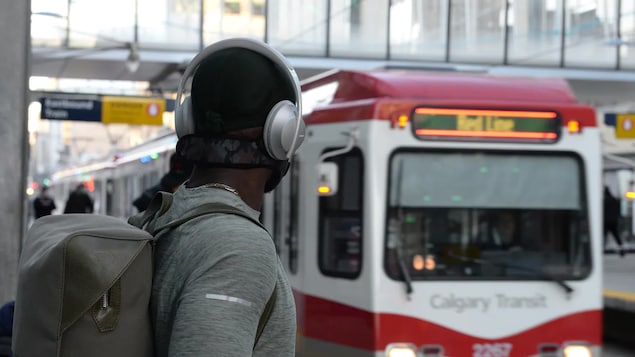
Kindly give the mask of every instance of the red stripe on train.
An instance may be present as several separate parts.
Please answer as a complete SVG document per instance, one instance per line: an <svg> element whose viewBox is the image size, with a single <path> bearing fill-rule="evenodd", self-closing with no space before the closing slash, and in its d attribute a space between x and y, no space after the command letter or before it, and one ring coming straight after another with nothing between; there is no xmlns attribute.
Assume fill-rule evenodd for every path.
<svg viewBox="0 0 635 357"><path fill-rule="evenodd" d="M510 343L513 347L512 355L523 355L536 354L538 345L546 343L562 344L573 341L584 341L594 345L600 345L602 341L602 310L594 310L579 312L555 319L516 334L496 339L489 339L465 334L431 322L407 316L387 313L375 313L294 291L298 314L298 324L300 332L306 337L365 350L382 351L389 342L409 342L419 346L426 344L442 345L447 355L472 355L473 345L487 343ZM481 324L485 330L487 324L497 322L483 320L472 323Z"/></svg>

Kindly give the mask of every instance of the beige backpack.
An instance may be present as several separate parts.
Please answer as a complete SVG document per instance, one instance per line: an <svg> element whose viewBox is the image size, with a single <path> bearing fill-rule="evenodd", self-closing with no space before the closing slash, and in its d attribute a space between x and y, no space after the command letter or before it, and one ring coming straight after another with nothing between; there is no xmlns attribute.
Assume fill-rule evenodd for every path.
<svg viewBox="0 0 635 357"><path fill-rule="evenodd" d="M246 214L230 206L215 204L202 206L163 226L151 229L154 217L164 213L171 204L172 194L159 192L146 211L130 218L129 223L114 217L89 214L70 214L46 216L36 220L28 232L20 258L12 346L14 357L152 357L154 344L149 305L152 285L153 263L153 243L158 232L175 227L201 215L212 213L224 213L241 215L260 225ZM267 304L258 326L257 341L271 312L275 298L275 293Z"/></svg>

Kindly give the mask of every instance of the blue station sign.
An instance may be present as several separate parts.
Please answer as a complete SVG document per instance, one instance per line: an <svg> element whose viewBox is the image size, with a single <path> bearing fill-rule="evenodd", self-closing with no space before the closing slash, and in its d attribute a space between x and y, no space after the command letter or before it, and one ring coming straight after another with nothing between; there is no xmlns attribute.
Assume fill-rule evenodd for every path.
<svg viewBox="0 0 635 357"><path fill-rule="evenodd" d="M41 116L43 119L56 120L89 121L100 122L102 117L102 104L100 100L80 99L66 99L58 98L45 97L40 98L41 108Z"/></svg>
<svg viewBox="0 0 635 357"><path fill-rule="evenodd" d="M159 98L113 96L104 96L98 99L73 99L54 97L42 97L38 100L41 104L41 119L58 120L81 121L101 122L105 124L120 123L135 125L163 125L163 112L174 111L175 101L171 99Z"/></svg>

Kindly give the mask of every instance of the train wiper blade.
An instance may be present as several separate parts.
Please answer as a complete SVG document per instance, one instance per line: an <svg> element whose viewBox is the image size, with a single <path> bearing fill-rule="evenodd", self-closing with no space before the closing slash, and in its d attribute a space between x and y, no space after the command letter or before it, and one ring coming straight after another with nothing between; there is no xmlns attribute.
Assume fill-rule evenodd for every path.
<svg viewBox="0 0 635 357"><path fill-rule="evenodd" d="M398 265L401 272L403 276L406 287L406 291L408 300L410 300L413 291L411 278L402 255L398 252Z"/></svg>
<svg viewBox="0 0 635 357"><path fill-rule="evenodd" d="M449 251L448 256L454 258L464 261L484 265L489 265L501 267L506 268L511 268L516 269L523 270L534 273L538 277L543 279L552 281L556 283L565 290L568 298L573 291L575 290L563 280L549 274L544 273L540 270L520 265L512 264L501 262L497 262L476 258L466 256L462 255L457 255L450 252Z"/></svg>
<svg viewBox="0 0 635 357"><path fill-rule="evenodd" d="M397 246L396 247L396 251L399 269L403 276L406 287L406 296L409 301L411 298L411 294L413 293L412 282L408 269L405 262L402 249L403 249L403 238L401 233L402 225L404 221L404 216L403 207L401 204L400 200L402 192L403 164L403 160L399 162L399 168L397 182L398 201L397 204L398 213L397 222L397 228L395 233Z"/></svg>

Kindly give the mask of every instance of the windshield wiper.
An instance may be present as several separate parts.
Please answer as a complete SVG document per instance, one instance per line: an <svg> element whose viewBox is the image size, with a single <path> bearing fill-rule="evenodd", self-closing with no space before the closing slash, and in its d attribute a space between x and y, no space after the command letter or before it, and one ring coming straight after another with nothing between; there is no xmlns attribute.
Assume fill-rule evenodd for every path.
<svg viewBox="0 0 635 357"><path fill-rule="evenodd" d="M397 249L397 257L399 269L403 276L405 284L406 284L406 291L408 300L412 299L411 298L411 295L413 291L412 284L412 280L409 273L402 255L400 251L402 250L399 246Z"/></svg>
<svg viewBox="0 0 635 357"><path fill-rule="evenodd" d="M503 262L497 262L476 258L466 256L462 255L458 255L448 252L448 256L454 258L464 261L469 262L475 263L483 265L489 265L501 267L506 268L510 268L528 271L529 272L535 273L536 276L545 280L549 280L554 282L564 289L567 294L567 298L575 290L563 280L537 269L515 264L511 264Z"/></svg>
<svg viewBox="0 0 635 357"><path fill-rule="evenodd" d="M396 255L398 262L399 269L403 276L406 287L407 298L410 300L413 291L411 278L403 256L403 244L401 230L402 232L402 225L404 221L403 216L403 208L401 204L401 194L403 174L403 160L400 162L397 180L397 209L398 211L397 216L396 243Z"/></svg>
<svg viewBox="0 0 635 357"><path fill-rule="evenodd" d="M390 219L388 226L388 249L392 250L397 263L397 267L403 278L403 280L406 286L406 292L408 300L410 300L413 291L412 280L403 255L403 249L401 239L401 230L399 227L403 221L400 217L402 215L398 215L398 219Z"/></svg>

